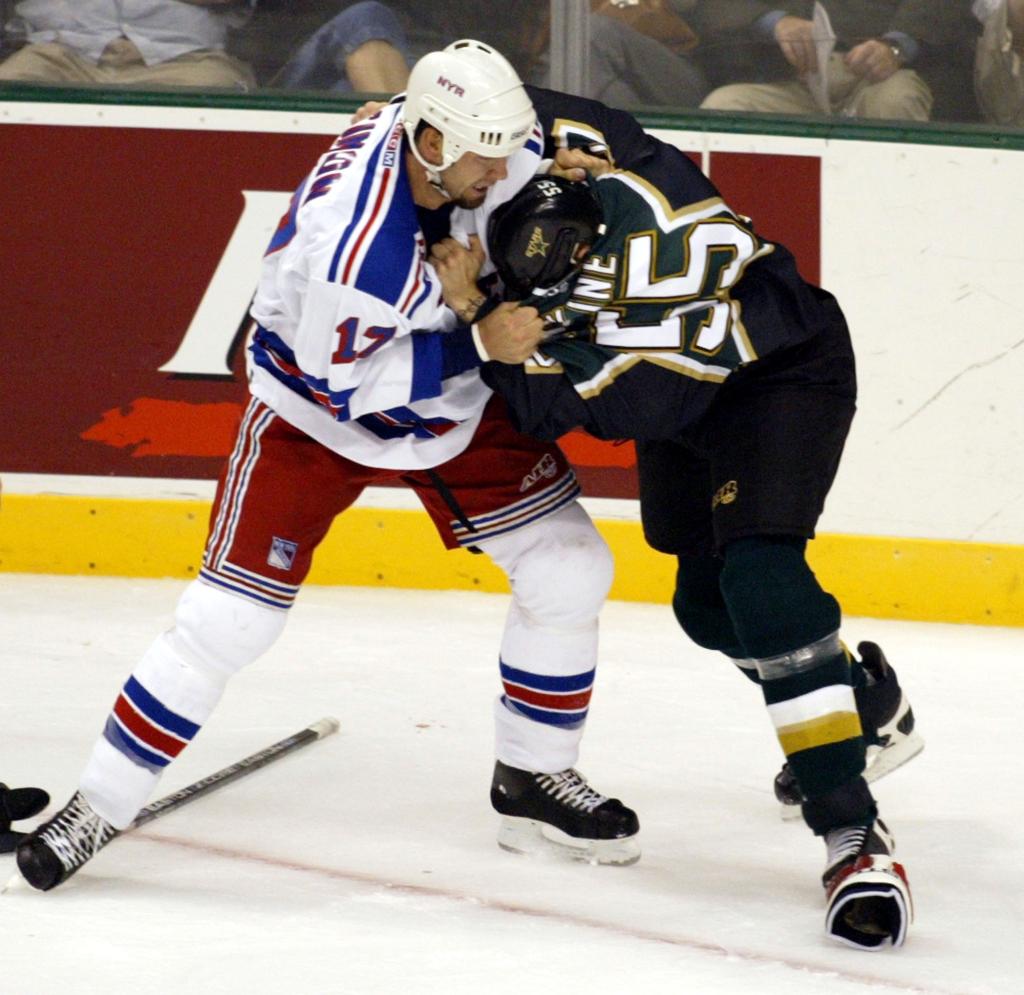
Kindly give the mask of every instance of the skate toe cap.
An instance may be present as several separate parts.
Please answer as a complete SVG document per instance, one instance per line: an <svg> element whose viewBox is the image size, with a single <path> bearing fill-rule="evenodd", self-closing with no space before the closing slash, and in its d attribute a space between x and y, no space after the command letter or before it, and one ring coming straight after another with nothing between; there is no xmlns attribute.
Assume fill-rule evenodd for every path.
<svg viewBox="0 0 1024 995"><path fill-rule="evenodd" d="M16 856L18 869L28 884L39 890L49 890L61 882L64 876L64 868L60 861L50 848L39 839L30 837L18 846Z"/></svg>
<svg viewBox="0 0 1024 995"><path fill-rule="evenodd" d="M622 803L618 799L612 798L604 803L595 811L599 818L600 838L607 839L616 839L630 837L636 835L640 828L637 814Z"/></svg>

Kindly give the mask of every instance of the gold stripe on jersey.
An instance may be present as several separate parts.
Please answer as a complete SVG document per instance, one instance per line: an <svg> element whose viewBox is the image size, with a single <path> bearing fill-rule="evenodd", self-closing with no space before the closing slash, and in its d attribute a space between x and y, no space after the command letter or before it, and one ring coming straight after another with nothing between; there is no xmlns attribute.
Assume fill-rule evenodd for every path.
<svg viewBox="0 0 1024 995"><path fill-rule="evenodd" d="M588 400L598 396L614 383L616 379L640 363L649 363L677 374L697 381L719 383L723 382L731 371L721 367L713 367L702 364L689 357L670 353L664 353L653 355L621 354L605 363L599 372L588 380L574 384L574 388L581 397ZM527 372L543 372L539 369L532 369Z"/></svg>
<svg viewBox="0 0 1024 995"><path fill-rule="evenodd" d="M856 738L862 735L862 728L857 712L834 712L817 718L778 728L777 736L787 757L797 752Z"/></svg>
<svg viewBox="0 0 1024 995"><path fill-rule="evenodd" d="M732 371L722 367L703 364L691 357L675 354L666 353L664 354L648 354L642 357L644 361L701 382L722 383Z"/></svg>
<svg viewBox="0 0 1024 995"><path fill-rule="evenodd" d="M564 118L556 118L553 123L550 132L558 148L569 148L580 147L572 145L570 136L574 135L579 136L589 143L593 143L602 146L609 161L614 168L614 160L610 144L601 131L586 123Z"/></svg>
<svg viewBox="0 0 1024 995"><path fill-rule="evenodd" d="M650 207L662 231L669 231L694 222L721 214L733 219L737 217L719 196L673 208L664 195L652 184L641 176L626 170L614 170L596 178L597 182L619 181L633 189Z"/></svg>
<svg viewBox="0 0 1024 995"><path fill-rule="evenodd" d="M595 376L589 380L574 384L574 388L581 397L588 399L598 396L618 378L642 360L640 356L623 354L615 357L607 362Z"/></svg>

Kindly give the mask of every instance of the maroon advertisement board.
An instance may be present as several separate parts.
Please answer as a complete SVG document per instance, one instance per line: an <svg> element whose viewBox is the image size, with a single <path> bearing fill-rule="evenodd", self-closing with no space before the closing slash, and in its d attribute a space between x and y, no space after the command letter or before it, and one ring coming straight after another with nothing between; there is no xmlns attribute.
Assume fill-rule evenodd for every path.
<svg viewBox="0 0 1024 995"><path fill-rule="evenodd" d="M244 379L245 306L254 284L233 276L227 255L258 261L265 243L246 233L263 229L241 221L256 209L255 191L265 213L275 191L284 200L332 139L323 135L36 124L0 124L0 194L4 208L0 236L0 342L3 346L2 417L0 421L0 467L4 472L214 479L231 445L236 421L247 394ZM816 283L820 270L820 161L813 157L714 152L709 170L732 209L752 217L761 234L794 250L804 276ZM635 497L633 446L600 443L575 433L563 440L590 497ZM220 369L189 370L187 359L172 364L188 334L213 334ZM205 299L209 305L200 328L195 319ZM218 315L215 298L231 302Z"/></svg>

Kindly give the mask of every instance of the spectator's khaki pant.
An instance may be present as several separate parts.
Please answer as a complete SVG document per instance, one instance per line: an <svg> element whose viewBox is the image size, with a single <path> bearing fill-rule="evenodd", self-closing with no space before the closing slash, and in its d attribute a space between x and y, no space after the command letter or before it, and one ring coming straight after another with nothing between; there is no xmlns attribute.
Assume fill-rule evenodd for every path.
<svg viewBox="0 0 1024 995"><path fill-rule="evenodd" d="M833 114L864 118L925 121L929 119L933 102L931 90L917 73L909 69L900 70L881 83L871 83L856 76L847 69L840 54L832 54L828 68L828 94ZM707 96L701 106L708 109L788 114L822 114L806 84L800 80L766 84L742 83L718 87Z"/></svg>
<svg viewBox="0 0 1024 995"><path fill-rule="evenodd" d="M138 49L129 39L123 37L110 42L97 64L85 58L69 47L58 43L30 44L16 52L0 65L0 80L84 83L115 85L189 86L214 88L251 89L256 86L252 71L243 63L220 50L197 50L169 60L151 65L145 63Z"/></svg>

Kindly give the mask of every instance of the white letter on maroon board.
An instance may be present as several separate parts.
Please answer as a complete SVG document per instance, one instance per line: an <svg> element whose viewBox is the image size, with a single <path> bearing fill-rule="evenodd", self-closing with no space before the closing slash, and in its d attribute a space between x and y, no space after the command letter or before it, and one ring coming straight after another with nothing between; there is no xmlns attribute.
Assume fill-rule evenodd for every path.
<svg viewBox="0 0 1024 995"><path fill-rule="evenodd" d="M263 254L283 213L287 210L290 196L288 192L245 190L243 211L181 344L170 360L159 368L160 372L200 375L230 375L232 371L228 365L228 353L236 332L244 318L258 281Z"/></svg>

